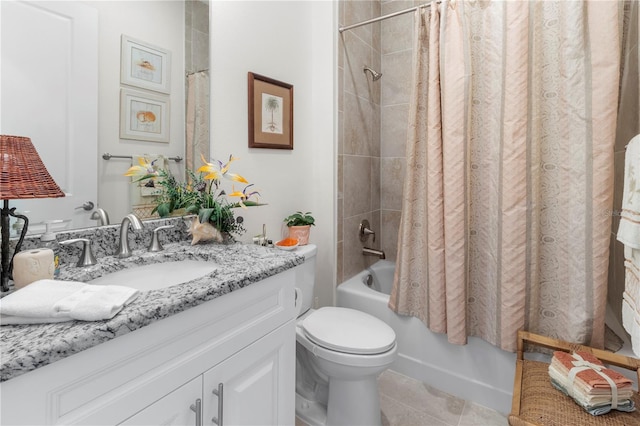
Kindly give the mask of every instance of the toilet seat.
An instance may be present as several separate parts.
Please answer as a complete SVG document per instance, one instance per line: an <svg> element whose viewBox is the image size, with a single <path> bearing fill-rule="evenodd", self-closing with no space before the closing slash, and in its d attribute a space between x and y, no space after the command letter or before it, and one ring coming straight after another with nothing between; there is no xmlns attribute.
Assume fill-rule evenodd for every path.
<svg viewBox="0 0 640 426"><path fill-rule="evenodd" d="M323 307L313 312L301 321L301 326L306 337L314 343L329 350L356 355L372 355L381 354L390 350L395 344L395 333L392 328L377 318L363 312L348 308L332 307Z"/></svg>

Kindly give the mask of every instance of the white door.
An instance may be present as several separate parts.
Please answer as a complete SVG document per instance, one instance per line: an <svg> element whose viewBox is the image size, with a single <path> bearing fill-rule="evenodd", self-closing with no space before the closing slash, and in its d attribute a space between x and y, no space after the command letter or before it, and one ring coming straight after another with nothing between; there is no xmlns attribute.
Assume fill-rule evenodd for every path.
<svg viewBox="0 0 640 426"><path fill-rule="evenodd" d="M295 392L295 375L293 366L295 362L295 340L292 323L287 323L216 366L204 374L203 398L203 424L232 425L293 425L295 418L294 396ZM220 413L224 419L219 419Z"/></svg>
<svg viewBox="0 0 640 426"><path fill-rule="evenodd" d="M66 198L10 201L10 206L26 214L30 221L30 233L37 233L44 228L37 224L47 220L63 219L66 228L74 228L95 225L90 219L91 211L79 207L88 202L97 203L98 45L98 10L80 2L29 2L4 0L0 2L1 32L0 133L5 134L30 137L51 176L66 194ZM54 229L60 229L60 223Z"/></svg>

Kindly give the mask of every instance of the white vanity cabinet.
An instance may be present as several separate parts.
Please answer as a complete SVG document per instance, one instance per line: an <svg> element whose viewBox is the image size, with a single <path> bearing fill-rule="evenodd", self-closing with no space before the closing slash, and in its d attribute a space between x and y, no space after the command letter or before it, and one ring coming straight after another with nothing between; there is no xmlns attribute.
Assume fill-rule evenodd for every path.
<svg viewBox="0 0 640 426"><path fill-rule="evenodd" d="M215 425L212 421L222 407L222 424L294 425L295 419L295 331L294 268L249 285L109 341L7 381L0 384L1 398L0 425L43 425L56 424L97 425L197 425ZM221 384L222 398L214 394Z"/></svg>
<svg viewBox="0 0 640 426"><path fill-rule="evenodd" d="M284 326L264 337L211 369L204 374L190 381L123 422L122 426L161 425L165 426L204 425L281 425L292 424L290 402L285 396L290 390L284 372L295 363L295 342L291 338L289 327Z"/></svg>

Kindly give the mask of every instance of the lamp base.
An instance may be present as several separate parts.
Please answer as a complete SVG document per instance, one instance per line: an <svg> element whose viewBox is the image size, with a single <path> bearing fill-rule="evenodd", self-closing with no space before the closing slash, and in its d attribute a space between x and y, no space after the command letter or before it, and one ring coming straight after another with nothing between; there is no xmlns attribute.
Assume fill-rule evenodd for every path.
<svg viewBox="0 0 640 426"><path fill-rule="evenodd" d="M25 215L15 214L15 208L9 208L9 200L4 200L0 218L1 228L1 260L0 281L1 291L5 292L9 290L8 280L12 277L13 257L19 252L28 228L28 219ZM9 215L21 219L25 222L18 241L15 248L13 255L9 256Z"/></svg>

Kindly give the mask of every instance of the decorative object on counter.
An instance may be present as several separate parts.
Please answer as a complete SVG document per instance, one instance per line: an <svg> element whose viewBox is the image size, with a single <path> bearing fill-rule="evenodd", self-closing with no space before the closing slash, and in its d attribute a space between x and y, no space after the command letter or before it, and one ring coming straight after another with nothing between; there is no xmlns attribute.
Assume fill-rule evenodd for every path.
<svg viewBox="0 0 640 426"><path fill-rule="evenodd" d="M253 197L257 198L259 194L244 177L230 172L230 164L238 158L230 156L227 164L217 160L206 161L202 156L203 165L196 172L188 171L189 178L188 182L180 182L167 170L155 169L149 159L141 159L139 166L132 166L125 175L134 177L134 181L149 179L161 192L156 199L156 206L154 210L162 217L167 217L182 209L185 214L194 214L198 216L190 226L190 232L194 238L192 244L202 241L224 238L233 234L241 234L245 232L241 217L236 218L232 209L239 207L244 208L265 205L257 201L249 200ZM232 187L232 193L227 193L221 186L222 179L238 182L247 185L240 191ZM220 237L207 225L199 226L203 224L209 224L220 233ZM238 202L230 202L227 197L239 198Z"/></svg>
<svg viewBox="0 0 640 426"><path fill-rule="evenodd" d="M20 289L38 280L45 279L53 279L55 266L54 263L54 252L50 249L37 249L18 253L14 256L13 279L15 288Z"/></svg>
<svg viewBox="0 0 640 426"><path fill-rule="evenodd" d="M299 211L285 218L284 221L289 229L289 237L292 238L297 239L300 245L304 245L308 244L310 230L311 226L315 226L315 220L310 212L303 213Z"/></svg>
<svg viewBox="0 0 640 426"><path fill-rule="evenodd" d="M3 201L3 207L1 211L1 224L2 232L0 284L3 292L9 290L8 280L12 276L13 256L9 256L9 216L17 217L23 220L24 224L18 241L15 247L14 254L19 252L23 241L28 229L28 217L15 213L15 208L9 208L9 199L53 198L64 197L65 195L48 172L29 137L5 135L0 135L0 184L0 197Z"/></svg>
<svg viewBox="0 0 640 426"><path fill-rule="evenodd" d="M275 243L275 247L279 248L279 249L287 251L291 251L297 248L299 244L298 240L294 238L286 238L284 239L279 241Z"/></svg>
<svg viewBox="0 0 640 426"><path fill-rule="evenodd" d="M46 323L61 322L74 320L89 321L95 321L111 319L138 296L139 290L128 287L113 285L104 286L87 284L74 281L61 281L44 279L36 281L30 285L12 293L3 298L0 304L0 325Z"/></svg>

